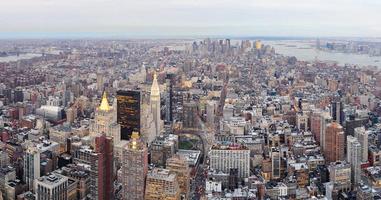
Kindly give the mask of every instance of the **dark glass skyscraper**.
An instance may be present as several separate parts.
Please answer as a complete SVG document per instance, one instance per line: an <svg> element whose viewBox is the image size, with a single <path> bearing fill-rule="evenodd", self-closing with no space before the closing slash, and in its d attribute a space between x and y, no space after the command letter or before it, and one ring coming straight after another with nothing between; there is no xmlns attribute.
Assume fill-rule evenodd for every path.
<svg viewBox="0 0 381 200"><path fill-rule="evenodd" d="M345 117L344 116L343 107L343 103L340 101L333 101L331 104L331 115L333 119L334 120L338 122L338 123L342 125L344 121Z"/></svg>
<svg viewBox="0 0 381 200"><path fill-rule="evenodd" d="M140 132L140 121L141 99L141 95L140 91L132 90L121 90L117 91L117 121L121 126L121 140L129 140L131 136L133 131Z"/></svg>

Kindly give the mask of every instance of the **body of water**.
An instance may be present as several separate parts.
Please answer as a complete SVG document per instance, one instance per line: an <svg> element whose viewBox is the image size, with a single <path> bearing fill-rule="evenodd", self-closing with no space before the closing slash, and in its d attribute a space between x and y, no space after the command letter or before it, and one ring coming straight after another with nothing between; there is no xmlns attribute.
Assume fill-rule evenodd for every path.
<svg viewBox="0 0 381 200"><path fill-rule="evenodd" d="M26 59L30 59L35 57L39 57L43 55L42 54L32 53L27 53L25 54L20 54L19 56L15 55L10 56L0 57L0 62L10 62Z"/></svg>
<svg viewBox="0 0 381 200"><path fill-rule="evenodd" d="M349 64L353 65L366 66L376 66L381 68L381 56L376 57L372 57L368 55L360 54L345 53L333 52L318 50L314 47L316 41L308 41L286 40L277 40L271 41L267 41L263 41L263 44L272 46L275 48L275 52L281 54L288 56L295 56L298 60L309 61L315 61L316 59L322 61L329 61L336 62L341 65Z"/></svg>

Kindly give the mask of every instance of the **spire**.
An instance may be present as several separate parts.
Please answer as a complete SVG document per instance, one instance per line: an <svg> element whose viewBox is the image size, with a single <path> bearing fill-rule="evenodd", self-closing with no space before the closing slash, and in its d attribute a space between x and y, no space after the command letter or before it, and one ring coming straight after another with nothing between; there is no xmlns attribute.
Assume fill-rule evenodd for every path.
<svg viewBox="0 0 381 200"><path fill-rule="evenodd" d="M154 71L153 80L153 82L151 88L151 96L160 96L160 91L159 84L158 84L156 71Z"/></svg>
<svg viewBox="0 0 381 200"><path fill-rule="evenodd" d="M109 111L110 109L110 108L107 98L106 92L103 92L101 103L99 107L99 110L104 111Z"/></svg>

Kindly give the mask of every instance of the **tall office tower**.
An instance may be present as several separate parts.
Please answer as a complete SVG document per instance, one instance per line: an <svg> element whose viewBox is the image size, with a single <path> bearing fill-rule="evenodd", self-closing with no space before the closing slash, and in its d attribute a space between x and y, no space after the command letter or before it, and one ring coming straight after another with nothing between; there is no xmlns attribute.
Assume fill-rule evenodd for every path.
<svg viewBox="0 0 381 200"><path fill-rule="evenodd" d="M192 101L190 102L184 102L183 105L183 120L182 118L183 124L183 128L190 128L194 129L199 127L198 118L197 113L198 113L197 109L197 105L196 102Z"/></svg>
<svg viewBox="0 0 381 200"><path fill-rule="evenodd" d="M114 186L114 176L113 171L114 169L113 164L114 160L113 149L113 141L111 137L108 137L104 135L99 136L95 138L95 151L92 155L90 159L91 159L91 176L90 174L91 184L90 193L91 199L98 200L104 200L113 199Z"/></svg>
<svg viewBox="0 0 381 200"><path fill-rule="evenodd" d="M143 96L143 100L141 106L141 118L145 120L141 120L140 130L141 130L140 134L142 141L146 143L147 144L151 144L154 139L155 139L156 135L156 128L152 113L150 104L145 102L144 99L145 99Z"/></svg>
<svg viewBox="0 0 381 200"><path fill-rule="evenodd" d="M115 138L114 139L114 144L118 144L120 140L120 126L117 122L117 120L115 116L115 111L113 107L109 105L107 98L106 92L104 92L102 96L101 104L100 105L97 109L95 113L95 118L90 121L90 126L89 131L91 136L95 137L100 135L101 134L106 134L106 136Z"/></svg>
<svg viewBox="0 0 381 200"><path fill-rule="evenodd" d="M141 141L137 132L133 132L130 140L123 149L122 154L122 175L123 199L128 200L144 200L145 186L145 180L148 170L148 151L146 145Z"/></svg>
<svg viewBox="0 0 381 200"><path fill-rule="evenodd" d="M36 200L63 200L68 199L68 177L57 174L49 174L51 175L44 176L37 179L36 180L35 186Z"/></svg>
<svg viewBox="0 0 381 200"><path fill-rule="evenodd" d="M324 155L327 163L335 162L337 161L341 161L345 159L344 151L345 143L345 138L342 126L338 123L337 122L334 122L327 124L325 132L325 142Z"/></svg>
<svg viewBox="0 0 381 200"><path fill-rule="evenodd" d="M74 123L76 116L77 118L76 114L77 110L73 105L73 107L69 107L66 112L66 122L70 123L70 124Z"/></svg>
<svg viewBox="0 0 381 200"><path fill-rule="evenodd" d="M118 91L117 92L117 121L119 125L120 123L121 129L121 140L129 140L131 136L133 131L140 132L141 114L141 95L140 91L133 90L129 90L125 91L120 90Z"/></svg>
<svg viewBox="0 0 381 200"><path fill-rule="evenodd" d="M144 84L147 80L147 68L145 64L146 63L143 63L140 69L140 73L142 76L142 81Z"/></svg>
<svg viewBox="0 0 381 200"><path fill-rule="evenodd" d="M321 119L322 121L321 112L317 110L315 111L313 111L311 118L311 132L313 135L315 139L318 143L320 146L321 142L320 140L321 124Z"/></svg>
<svg viewBox="0 0 381 200"><path fill-rule="evenodd" d="M261 42L262 41L259 40L255 41L255 48L258 50L260 50L262 46Z"/></svg>
<svg viewBox="0 0 381 200"><path fill-rule="evenodd" d="M159 85L157 80L157 76L156 71L153 76L153 82L151 88L150 100L151 110L152 113L155 126L155 134L156 136L160 135L161 128L161 124L160 103L160 90Z"/></svg>
<svg viewBox="0 0 381 200"><path fill-rule="evenodd" d="M331 115L333 119L333 120L337 121L340 125L342 125L344 121L344 118L343 105L341 101L333 101L331 104Z"/></svg>
<svg viewBox="0 0 381 200"><path fill-rule="evenodd" d="M173 87L175 80L175 74L167 74L166 80L167 92L165 103L166 105L166 109L165 118L166 122L172 122L173 120L173 115L172 111L173 107Z"/></svg>
<svg viewBox="0 0 381 200"><path fill-rule="evenodd" d="M24 99L23 94L22 88L16 88L14 91L14 101L15 103L19 102L23 102Z"/></svg>
<svg viewBox="0 0 381 200"><path fill-rule="evenodd" d="M281 176L281 157L280 152L278 148L272 148L271 151L271 160L272 168L271 179L279 179Z"/></svg>
<svg viewBox="0 0 381 200"><path fill-rule="evenodd" d="M355 136L358 140L361 145L361 161L363 162L367 162L368 160L368 131L366 131L364 127L359 127L354 129L355 134L354 134Z"/></svg>
<svg viewBox="0 0 381 200"><path fill-rule="evenodd" d="M247 178L250 173L250 166L249 162L250 158L250 150L243 146L235 145L229 146L215 146L211 149L209 154L210 158L210 168L215 170L224 172L225 173L229 173L231 168L237 168L238 172L239 178Z"/></svg>
<svg viewBox="0 0 381 200"><path fill-rule="evenodd" d="M347 136L347 161L350 163L351 167L351 172L352 178L351 176L352 183L356 184L360 182L361 180L361 145L357 139L358 138L356 138L352 136Z"/></svg>
<svg viewBox="0 0 381 200"><path fill-rule="evenodd" d="M181 194L181 198L184 199L189 199L190 185L190 169L189 169L187 160L179 155L174 155L174 156L167 160L166 167L166 169L170 170L170 172L174 172L177 176L177 180L180 188Z"/></svg>
<svg viewBox="0 0 381 200"><path fill-rule="evenodd" d="M180 199L180 189L177 181L177 177L175 173L171 173L169 170L160 168L155 168L148 172L147 177L145 195L145 200L176 200Z"/></svg>
<svg viewBox="0 0 381 200"><path fill-rule="evenodd" d="M214 126L216 122L216 113L218 105L217 101L213 100L208 100L206 103L206 121L209 126Z"/></svg>
<svg viewBox="0 0 381 200"><path fill-rule="evenodd" d="M231 47L231 43L230 39L225 39L226 47L227 52L229 52Z"/></svg>
<svg viewBox="0 0 381 200"><path fill-rule="evenodd" d="M328 112L324 112L321 114L320 127L320 145L323 151L324 151L325 147L326 128L327 124L331 123L332 122L332 118L329 114Z"/></svg>
<svg viewBox="0 0 381 200"><path fill-rule="evenodd" d="M97 88L98 92L102 91L104 88L104 79L103 74L99 73L97 75Z"/></svg>
<svg viewBox="0 0 381 200"><path fill-rule="evenodd" d="M24 153L24 157L23 174L24 182L26 183L27 189L27 190L31 190L35 187L33 187L34 180L40 177L40 153L36 147L32 146L29 146Z"/></svg>
<svg viewBox="0 0 381 200"><path fill-rule="evenodd" d="M369 120L369 118L367 117L356 118L354 114L350 115L349 114L349 118L345 121L345 131L346 135L350 135L354 136L355 134L355 128L361 127L367 124Z"/></svg>

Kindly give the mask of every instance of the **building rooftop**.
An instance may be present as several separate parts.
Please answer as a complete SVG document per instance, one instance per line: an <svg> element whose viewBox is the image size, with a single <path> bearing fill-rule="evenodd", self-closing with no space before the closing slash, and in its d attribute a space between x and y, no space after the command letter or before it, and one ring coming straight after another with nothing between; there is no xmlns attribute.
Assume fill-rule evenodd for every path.
<svg viewBox="0 0 381 200"><path fill-rule="evenodd" d="M65 182L68 181L68 178L65 176L57 174L53 173L55 174L50 174L45 176L39 177L41 178L36 179L36 184L42 185L49 188L52 188Z"/></svg>
<svg viewBox="0 0 381 200"><path fill-rule="evenodd" d="M172 173L170 173L170 171L166 169L158 168L153 168L147 175L147 179L158 179L166 181L174 181L176 178L176 174Z"/></svg>
<svg viewBox="0 0 381 200"><path fill-rule="evenodd" d="M179 149L177 153L176 154L181 156L185 158L188 163L189 166L196 166L198 161L200 157L201 151L197 150L187 150Z"/></svg>

